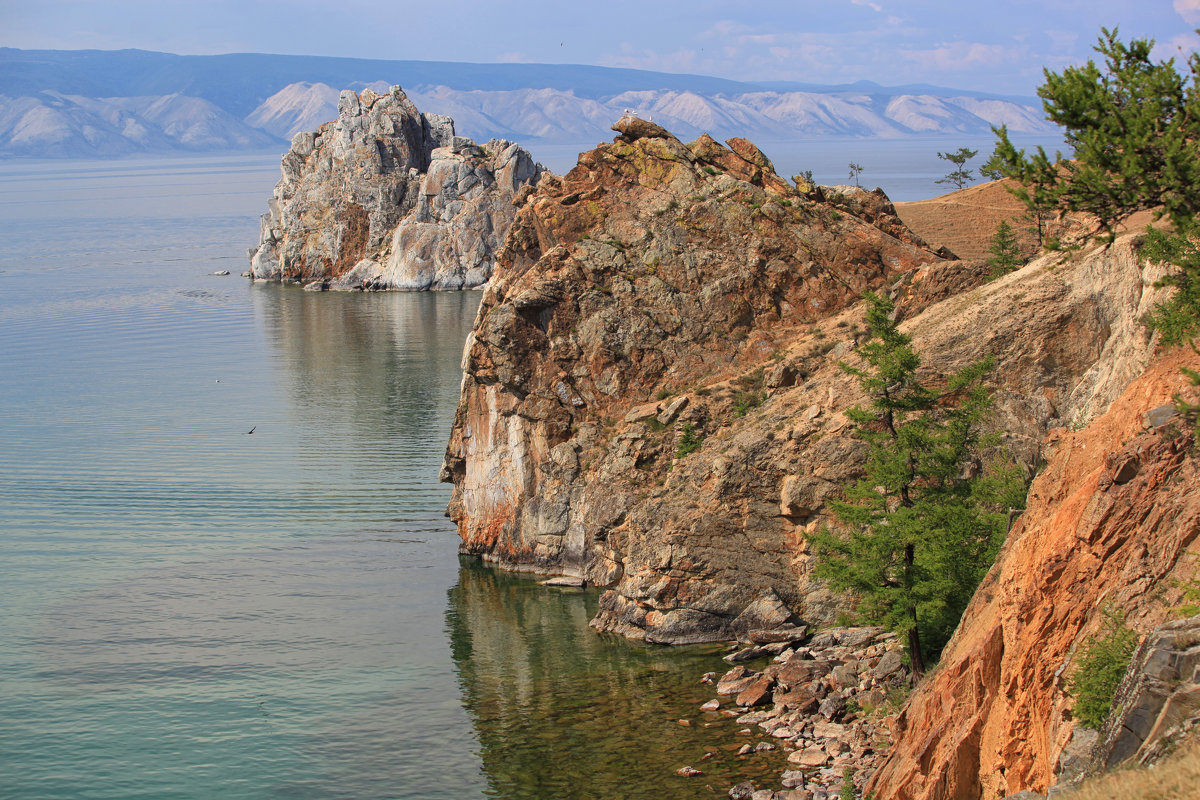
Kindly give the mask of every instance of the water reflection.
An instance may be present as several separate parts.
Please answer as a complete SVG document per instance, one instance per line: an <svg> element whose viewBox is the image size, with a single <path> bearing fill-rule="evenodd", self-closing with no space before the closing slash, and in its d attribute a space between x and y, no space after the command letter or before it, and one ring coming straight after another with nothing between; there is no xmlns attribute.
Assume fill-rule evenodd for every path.
<svg viewBox="0 0 1200 800"><path fill-rule="evenodd" d="M445 437L457 403L462 347L473 321L481 294L475 292L342 294L301 292L293 287L257 284L252 295L270 342L281 363L300 412L311 419L339 417L366 427L372 439L384 440L396 433L412 434L412 424Z"/></svg>
<svg viewBox="0 0 1200 800"><path fill-rule="evenodd" d="M533 581L464 559L447 616L452 654L459 676L464 704L474 724L490 796L510 800L544 798L675 798L724 795L731 784L752 777L769 786L783 764L779 752L737 757L735 750L745 740L732 717L699 712L699 706L714 695L697 680L704 673L724 666L712 648L659 648L592 632L585 624L595 611L595 594L544 588ZM676 770L690 763L706 774L691 778L676 776Z"/></svg>

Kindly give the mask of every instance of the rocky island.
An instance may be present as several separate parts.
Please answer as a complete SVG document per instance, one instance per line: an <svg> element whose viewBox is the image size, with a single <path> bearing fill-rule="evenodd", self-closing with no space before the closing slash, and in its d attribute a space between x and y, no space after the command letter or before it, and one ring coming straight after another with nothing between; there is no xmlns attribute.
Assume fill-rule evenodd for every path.
<svg viewBox="0 0 1200 800"><path fill-rule="evenodd" d="M261 221L259 245L249 252L252 278L305 284L315 289L370 290L393 289L415 290L476 288L489 279L496 253L513 219L512 197L523 187L536 182L544 171L521 146L498 139L482 145L456 135L452 118L419 112L398 85L382 96L369 89L360 94L349 90L340 93L337 119L312 132L297 133L282 160L282 175Z"/></svg>

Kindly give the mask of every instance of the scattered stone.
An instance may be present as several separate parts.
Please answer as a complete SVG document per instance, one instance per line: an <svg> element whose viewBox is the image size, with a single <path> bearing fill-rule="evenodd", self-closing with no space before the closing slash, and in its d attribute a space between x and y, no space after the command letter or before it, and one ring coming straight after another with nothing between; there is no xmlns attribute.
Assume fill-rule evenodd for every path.
<svg viewBox="0 0 1200 800"><path fill-rule="evenodd" d="M230 275L230 270L217 270L209 274L215 276L226 276Z"/></svg>
<svg viewBox="0 0 1200 800"><path fill-rule="evenodd" d="M858 674L857 669L848 665L842 665L834 668L831 674L838 688L844 688L856 686L858 682Z"/></svg>
<svg viewBox="0 0 1200 800"><path fill-rule="evenodd" d="M733 663L752 660L763 657L777 655L787 648L788 641L784 640L760 645L753 645L742 649L723 657L725 661Z"/></svg>
<svg viewBox="0 0 1200 800"><path fill-rule="evenodd" d="M746 755L756 750L749 743L745 743L739 748L737 752L738 755Z"/></svg>
<svg viewBox="0 0 1200 800"><path fill-rule="evenodd" d="M732 800L750 800L756 790L755 784L749 780L734 786L729 790L728 795Z"/></svg>
<svg viewBox="0 0 1200 800"><path fill-rule="evenodd" d="M663 425L668 425L673 422L680 412L688 406L689 402L689 397L685 395L674 400L659 412L656 418L657 422Z"/></svg>
<svg viewBox="0 0 1200 800"><path fill-rule="evenodd" d="M1113 469L1111 475L1112 482L1119 485L1127 483L1137 475L1140 465L1138 458L1134 455L1129 455L1116 464Z"/></svg>
<svg viewBox="0 0 1200 800"><path fill-rule="evenodd" d="M687 719L679 719L677 722L680 726L689 727L692 725L691 721Z"/></svg>
<svg viewBox="0 0 1200 800"><path fill-rule="evenodd" d="M582 577L562 575L554 577L541 581L540 585L552 587L585 588L586 582Z"/></svg>
<svg viewBox="0 0 1200 800"><path fill-rule="evenodd" d="M806 781L806 776L804 772L797 770L790 770L784 772L781 777L782 783L784 789L794 789L803 787Z"/></svg>
<svg viewBox="0 0 1200 800"><path fill-rule="evenodd" d="M1146 413L1144 417L1144 423L1146 428L1159 428L1163 427L1177 415L1178 411L1174 405L1166 404L1155 408Z"/></svg>
<svg viewBox="0 0 1200 800"><path fill-rule="evenodd" d="M760 742L753 748L757 752L768 751L772 751L777 749L776 745L772 743L768 742Z"/></svg>
<svg viewBox="0 0 1200 800"><path fill-rule="evenodd" d="M656 402L636 406L625 415L624 421L630 423L645 419L648 419L656 416L660 405Z"/></svg>
<svg viewBox="0 0 1200 800"><path fill-rule="evenodd" d="M1031 790L1023 790L1021 791L1007 796L1002 800L1045 800L1045 796Z"/></svg>
<svg viewBox="0 0 1200 800"><path fill-rule="evenodd" d="M783 791L775 794L776 800L813 800L812 793L804 789L797 788Z"/></svg>
<svg viewBox="0 0 1200 800"><path fill-rule="evenodd" d="M751 796L751 800L774 800L775 794L772 790L766 789L762 789L754 792Z"/></svg>
<svg viewBox="0 0 1200 800"><path fill-rule="evenodd" d="M716 712L720 707L720 701L713 699L700 706L701 710L707 712Z"/></svg>
<svg viewBox="0 0 1200 800"><path fill-rule="evenodd" d="M748 687L737 695L736 701L738 705L750 707L761 705L771 700L772 687L774 682L768 678L762 677L757 679Z"/></svg>
<svg viewBox="0 0 1200 800"><path fill-rule="evenodd" d="M757 645L779 643L789 644L803 640L807 633L807 626L799 626L791 624L786 624L772 629L754 629L747 631L745 638L751 643Z"/></svg>
<svg viewBox="0 0 1200 800"><path fill-rule="evenodd" d="M803 767L808 767L812 768L825 766L829 759L827 752L822 747L814 746L799 750L794 752L788 756L788 762Z"/></svg>
<svg viewBox="0 0 1200 800"><path fill-rule="evenodd" d="M685 766L676 771L678 775L686 777L695 777L705 774L700 770L695 768L689 765L690 766Z"/></svg>
<svg viewBox="0 0 1200 800"><path fill-rule="evenodd" d="M885 654L876 665L872 671L872 676L878 680L883 680L899 672L904 666L904 660L902 654L896 650L892 650Z"/></svg>
<svg viewBox="0 0 1200 800"><path fill-rule="evenodd" d="M831 695L823 700L820 704L818 712L828 720L832 720L841 715L845 708L845 699L836 695Z"/></svg>

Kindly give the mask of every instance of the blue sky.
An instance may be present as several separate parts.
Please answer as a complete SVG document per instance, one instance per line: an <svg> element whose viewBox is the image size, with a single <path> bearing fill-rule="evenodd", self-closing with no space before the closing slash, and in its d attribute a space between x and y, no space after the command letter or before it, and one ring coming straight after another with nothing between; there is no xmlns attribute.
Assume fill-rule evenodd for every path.
<svg viewBox="0 0 1200 800"><path fill-rule="evenodd" d="M1032 94L1041 80L1041 67L1059 68L1088 59L1101 26L1119 26L1123 35L1156 38L1163 57L1200 47L1200 0L1008 0L1001 2L926 0L752 0L661 2L657 0L612 0L582 3L571 0L455 0L448 3L363 0L0 0L0 44L21 48L96 49L138 48L190 54L253 52L479 62L516 61L589 64L705 74L744 80L791 80L838 84L867 78L887 85L921 82L1014 94Z"/></svg>

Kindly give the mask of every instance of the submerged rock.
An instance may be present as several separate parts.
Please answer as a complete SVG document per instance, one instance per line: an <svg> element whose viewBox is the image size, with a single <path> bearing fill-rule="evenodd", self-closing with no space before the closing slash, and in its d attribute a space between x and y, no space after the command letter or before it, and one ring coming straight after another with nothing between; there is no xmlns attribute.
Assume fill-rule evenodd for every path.
<svg viewBox="0 0 1200 800"><path fill-rule="evenodd" d="M320 281L328 289L457 289L478 287L489 279L496 254L516 214L512 202L522 188L537 183L544 170L524 149L508 141L494 140L482 145L455 135L453 119L419 112L398 86L382 96L368 90L359 95L352 91L341 92L337 119L312 132L297 133L282 161L282 176L262 218L259 245L249 252L253 278L305 283Z"/></svg>

